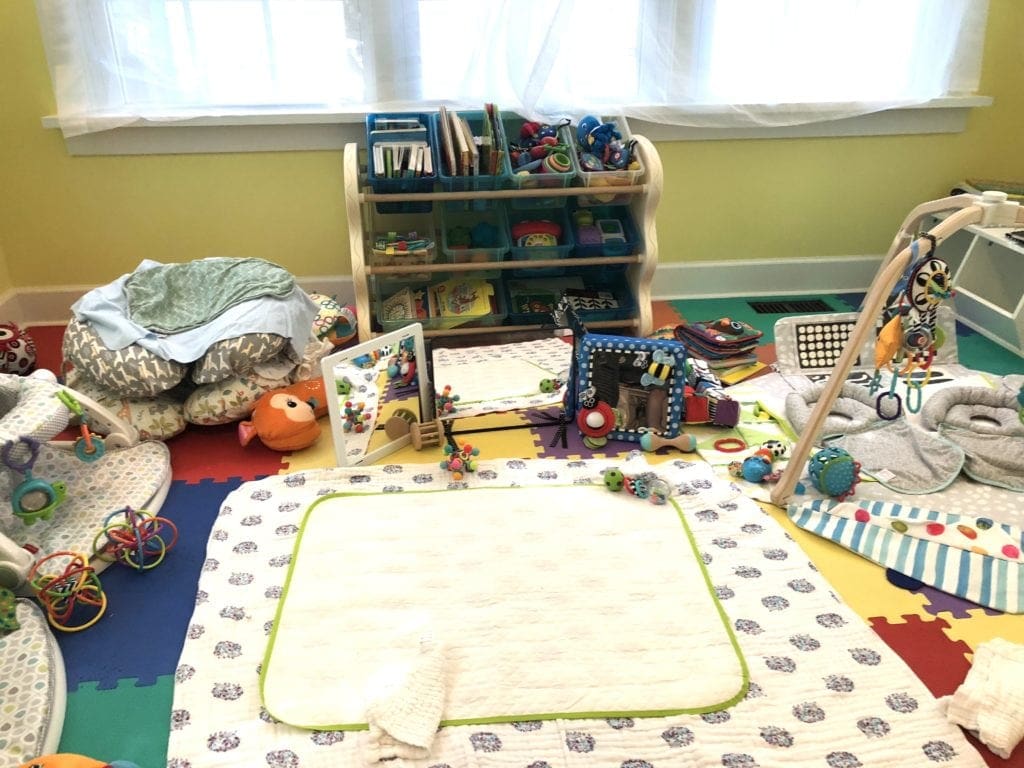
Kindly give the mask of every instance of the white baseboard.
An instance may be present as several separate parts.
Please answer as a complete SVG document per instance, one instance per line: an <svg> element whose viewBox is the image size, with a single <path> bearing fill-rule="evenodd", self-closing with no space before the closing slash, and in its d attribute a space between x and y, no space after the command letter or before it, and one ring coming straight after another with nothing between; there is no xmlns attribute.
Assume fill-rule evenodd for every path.
<svg viewBox="0 0 1024 768"><path fill-rule="evenodd" d="M882 260L881 255L808 259L725 261L700 261L657 265L652 286L652 296L659 300L764 296L805 295L866 291ZM0 297L0 321L9 321L24 325L64 325L71 317L70 306L95 286L55 286L11 289ZM307 291L334 296L344 304L354 303L353 281L350 276L298 277L299 284Z"/></svg>
<svg viewBox="0 0 1024 768"><path fill-rule="evenodd" d="M769 296L818 295L830 293L862 292L868 289L882 261L883 256L858 256L806 259L726 261L699 261L657 265L651 291L653 298L659 300Z"/></svg>

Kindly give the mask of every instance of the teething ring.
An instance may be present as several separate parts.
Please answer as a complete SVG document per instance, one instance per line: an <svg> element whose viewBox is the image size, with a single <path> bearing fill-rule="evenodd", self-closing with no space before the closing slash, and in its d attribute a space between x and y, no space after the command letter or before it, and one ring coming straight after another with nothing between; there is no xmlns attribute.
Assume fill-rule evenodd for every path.
<svg viewBox="0 0 1024 768"><path fill-rule="evenodd" d="M749 446L740 438L736 437L720 438L714 442L714 447L716 451L728 453L739 452L744 450Z"/></svg>
<svg viewBox="0 0 1024 768"><path fill-rule="evenodd" d="M897 419L901 416L903 407L901 398L896 394L892 392L883 392L876 398L876 412L880 418L888 421L892 421ZM882 404L884 398L892 398L896 400L896 413L890 416L883 413Z"/></svg>
<svg viewBox="0 0 1024 768"><path fill-rule="evenodd" d="M40 442L32 438L22 436L14 440L8 441L0 448L0 459L5 465L14 470L23 474L27 474L37 461L40 449ZM20 445L25 445L29 451L29 458L23 463L18 463L13 460L11 456L12 449Z"/></svg>

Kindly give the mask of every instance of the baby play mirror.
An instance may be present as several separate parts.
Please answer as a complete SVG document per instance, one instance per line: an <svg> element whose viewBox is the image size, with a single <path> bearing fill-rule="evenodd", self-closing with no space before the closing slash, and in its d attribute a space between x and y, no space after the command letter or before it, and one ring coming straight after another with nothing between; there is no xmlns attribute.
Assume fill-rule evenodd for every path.
<svg viewBox="0 0 1024 768"><path fill-rule="evenodd" d="M422 325L413 324L323 358L321 364L328 401L331 429L337 465L351 466L374 461L410 443L411 424L430 416L432 408Z"/></svg>

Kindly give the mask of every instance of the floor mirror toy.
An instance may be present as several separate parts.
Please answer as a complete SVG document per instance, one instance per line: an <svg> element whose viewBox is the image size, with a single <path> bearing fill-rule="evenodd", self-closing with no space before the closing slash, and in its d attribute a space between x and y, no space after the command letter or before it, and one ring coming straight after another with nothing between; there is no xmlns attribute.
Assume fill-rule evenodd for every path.
<svg viewBox="0 0 1024 768"><path fill-rule="evenodd" d="M427 372L425 344L421 324L410 325L325 357L320 364L327 394L332 437L337 465L350 466L372 462L397 450L411 441L408 427L432 413L431 388ZM403 421L405 429L392 428L392 422Z"/></svg>
<svg viewBox="0 0 1024 768"><path fill-rule="evenodd" d="M686 350L682 343L666 340L652 340L587 333L579 345L577 378L575 390L577 403L575 418L580 430L589 441L606 439L639 442L644 434L651 432L671 439L679 434L685 411L684 402L686 378Z"/></svg>

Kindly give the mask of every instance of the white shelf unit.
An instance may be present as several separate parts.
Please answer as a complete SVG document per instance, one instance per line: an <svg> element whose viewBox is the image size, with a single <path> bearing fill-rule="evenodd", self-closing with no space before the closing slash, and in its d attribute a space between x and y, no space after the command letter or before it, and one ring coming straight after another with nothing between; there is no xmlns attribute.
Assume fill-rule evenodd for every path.
<svg viewBox="0 0 1024 768"><path fill-rule="evenodd" d="M948 263L951 271L954 291L953 303L958 319L983 336L1020 355L1024 355L1024 248L1005 236L1019 227L985 227L971 225L954 233L939 245L936 255ZM929 228L946 216L932 216Z"/></svg>
<svg viewBox="0 0 1024 768"><path fill-rule="evenodd" d="M484 271L524 269L523 261L509 260L480 263L455 264L440 262L407 266L373 266L369 258L374 232L411 230L430 213L378 213L375 203L504 199L591 195L599 194L606 187L586 186L459 192L442 191L392 194L374 193L368 184L365 153L355 142L345 145L343 157L344 191L358 327L359 341L365 341L383 332L377 325L371 279L376 276ZM530 260L524 264L531 270L553 267L604 267L626 264L625 274L635 309L628 318L613 320L585 321L588 329L646 337L653 331L650 288L658 257L658 243L655 217L663 185L663 171L659 156L652 143L644 137L633 135L644 172L635 184L610 187L616 195L629 195L630 212L641 241L640 252L626 256L600 256L551 260ZM471 336L539 330L544 324L516 325L506 323L492 326L474 326L424 330L424 336ZM442 242L435 231L434 243Z"/></svg>

